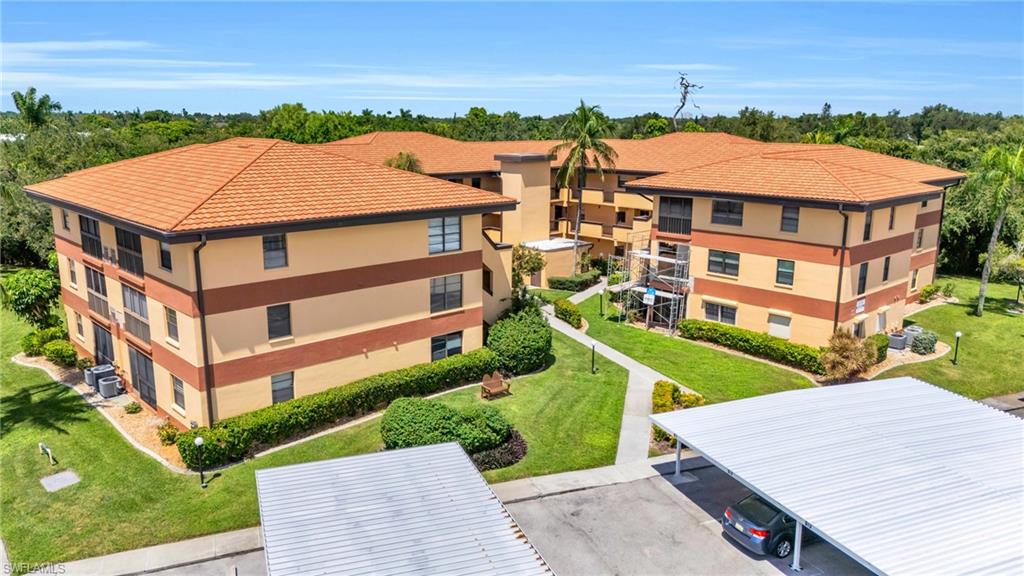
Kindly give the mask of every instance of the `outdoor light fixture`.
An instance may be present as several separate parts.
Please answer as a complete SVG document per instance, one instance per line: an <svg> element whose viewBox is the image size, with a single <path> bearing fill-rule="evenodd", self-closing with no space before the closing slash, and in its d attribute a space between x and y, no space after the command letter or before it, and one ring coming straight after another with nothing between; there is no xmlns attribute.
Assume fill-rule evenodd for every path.
<svg viewBox="0 0 1024 576"><path fill-rule="evenodd" d="M592 374L596 374L596 346L597 342L594 340L591 341L592 357Z"/></svg>
<svg viewBox="0 0 1024 576"><path fill-rule="evenodd" d="M600 313L603 319L604 315L604 297L605 291L603 288L599 290L600 302Z"/></svg>
<svg viewBox="0 0 1024 576"><path fill-rule="evenodd" d="M201 436L197 436L194 440L194 444L198 449L199 453L200 483L203 489L207 488L207 484L205 480L204 469L203 462L204 440Z"/></svg>
<svg viewBox="0 0 1024 576"><path fill-rule="evenodd" d="M954 356L952 361L953 365L958 365L958 355L959 343L963 332L957 331L955 334L955 343Z"/></svg>

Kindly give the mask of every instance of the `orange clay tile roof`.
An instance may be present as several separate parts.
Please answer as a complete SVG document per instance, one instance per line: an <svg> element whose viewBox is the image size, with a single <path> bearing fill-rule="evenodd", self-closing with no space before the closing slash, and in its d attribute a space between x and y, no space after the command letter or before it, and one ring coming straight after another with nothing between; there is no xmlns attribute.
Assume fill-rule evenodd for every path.
<svg viewBox="0 0 1024 576"><path fill-rule="evenodd" d="M960 173L929 165L839 145L764 143L721 133L672 133L644 140L606 139L617 152L616 169L621 172L658 174L630 182L630 188L671 189L712 193L755 195L834 202L868 203L939 191L940 185L964 177ZM504 152L548 152L558 141L462 142L420 132L377 132L322 145L323 149L378 164L404 150L416 154L426 172L434 175L499 171L499 164L493 155ZM555 158L551 164L556 167L563 158Z"/></svg>
<svg viewBox="0 0 1024 576"><path fill-rule="evenodd" d="M236 138L214 143L193 145L74 172L57 179L31 185L25 189L42 199L85 207L105 215L164 232L188 232L226 228L307 222L432 210L478 208L482 211L512 209L516 201L498 194L361 161L336 154L328 154L317 148L270 139Z"/></svg>

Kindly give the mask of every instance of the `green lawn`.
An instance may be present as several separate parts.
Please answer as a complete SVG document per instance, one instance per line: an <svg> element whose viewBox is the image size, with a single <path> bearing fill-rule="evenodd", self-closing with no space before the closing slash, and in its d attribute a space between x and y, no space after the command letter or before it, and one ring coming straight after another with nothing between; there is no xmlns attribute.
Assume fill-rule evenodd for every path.
<svg viewBox="0 0 1024 576"><path fill-rule="evenodd" d="M206 490L199 489L197 477L175 474L130 446L99 413L84 403L76 393L49 380L42 371L15 365L8 360L18 349L20 336L28 329L5 311L0 317L3 326L0 365L0 486L0 529L13 562L37 563L77 559L255 525L259 522L254 477L255 469L376 451L382 447L377 420L225 469L215 476ZM587 349L556 333L554 350L557 360L546 371L514 381L512 395L494 402L529 441L528 457L511 468L486 473L489 480L496 481L614 463L627 378L624 370L600 358L598 375L591 375ZM40 477L70 468L83 479L79 484L50 495L39 484ZM463 390L444 397L456 406L476 401L476 390ZM59 462L53 468L37 453L37 442L49 444Z"/></svg>
<svg viewBox="0 0 1024 576"><path fill-rule="evenodd" d="M941 341L954 345L956 331L962 331L962 336L957 366L952 364L952 353L932 361L899 367L883 373L877 377L912 376L971 398L976 399L1024 391L1024 366L1018 363L1024 347L1024 316L1008 314L1005 307L1016 295L1016 287L1008 284L990 284L986 304L986 311L981 318L973 315L976 306L979 281L973 278L957 277L940 277L936 284L941 286L951 281L955 286L954 294L962 304L937 306L906 318L905 325L917 324L937 333Z"/></svg>
<svg viewBox="0 0 1024 576"><path fill-rule="evenodd" d="M576 293L568 290L550 289L539 289L531 289L528 293L535 295L547 303L552 303L556 300L561 299L566 299Z"/></svg>
<svg viewBox="0 0 1024 576"><path fill-rule="evenodd" d="M581 304L580 308L589 325L588 335L649 366L682 384L702 394L708 402L718 402L813 386L807 379L796 373L763 363L740 357L680 339L618 323L614 318L601 318L599 296L593 296ZM605 311L610 313L611 307L605 302Z"/></svg>

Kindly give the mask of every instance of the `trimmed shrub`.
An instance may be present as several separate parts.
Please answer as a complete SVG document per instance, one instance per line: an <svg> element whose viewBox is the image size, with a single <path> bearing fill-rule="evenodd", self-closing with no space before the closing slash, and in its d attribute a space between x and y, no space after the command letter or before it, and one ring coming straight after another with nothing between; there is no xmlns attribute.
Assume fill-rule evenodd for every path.
<svg viewBox="0 0 1024 576"><path fill-rule="evenodd" d="M165 422L157 428L157 435L162 445L168 446L175 444L176 440L177 440L178 430L174 425L169 422Z"/></svg>
<svg viewBox="0 0 1024 576"><path fill-rule="evenodd" d="M83 370L93 367L95 363L93 359L88 357L80 357L76 362L76 368Z"/></svg>
<svg viewBox="0 0 1024 576"><path fill-rule="evenodd" d="M566 277L548 277L548 287L552 289L569 290L569 291L578 292L596 284L600 281L601 270L594 269L586 272Z"/></svg>
<svg viewBox="0 0 1024 576"><path fill-rule="evenodd" d="M68 340L54 340L45 344L42 348L43 355L51 362L63 367L71 367L76 365L77 359L77 353L73 345Z"/></svg>
<svg viewBox="0 0 1024 576"><path fill-rule="evenodd" d="M919 298L923 302L928 301L935 297L935 296L939 291L939 287L933 284L929 284L921 288Z"/></svg>
<svg viewBox="0 0 1024 576"><path fill-rule="evenodd" d="M56 326L30 332L24 336L21 341L22 350L28 356L38 356L43 355L43 348L46 344L55 340L67 339L68 335L63 326Z"/></svg>
<svg viewBox="0 0 1024 576"><path fill-rule="evenodd" d="M926 355L934 352L938 338L937 333L926 330L914 336L911 346L911 351L920 355Z"/></svg>
<svg viewBox="0 0 1024 576"><path fill-rule="evenodd" d="M953 295L955 287L952 282L948 282L942 286L941 291L942 295L947 298L951 298Z"/></svg>
<svg viewBox="0 0 1024 576"><path fill-rule="evenodd" d="M137 402L134 401L129 403L124 406L124 411L128 414L136 414L142 412L142 406Z"/></svg>
<svg viewBox="0 0 1024 576"><path fill-rule="evenodd" d="M498 321L491 327L488 334L487 345L497 356L502 370L510 374L523 374L537 370L544 366L550 353L552 336L550 326L540 313L527 310L523 310Z"/></svg>
<svg viewBox="0 0 1024 576"><path fill-rule="evenodd" d="M476 405L460 411L437 401L418 398L399 398L389 406L381 421L380 431L385 447L391 449L430 445L444 442L457 441L467 453L472 454L496 448L508 439L512 427L494 406Z"/></svg>
<svg viewBox="0 0 1024 576"><path fill-rule="evenodd" d="M664 413L682 408L685 409L705 405L705 400L702 395L695 393L685 393L674 383L664 380L660 380L655 382L652 394L652 413ZM663 442L673 439L670 435L656 426L652 426L654 441Z"/></svg>
<svg viewBox="0 0 1024 576"><path fill-rule="evenodd" d="M498 356L488 348L480 349L437 361L379 374L321 392L297 398L217 422L213 427L202 427L178 433L177 447L186 465L196 470L199 465L199 452L193 442L196 435L204 438L203 461L204 467L214 467L240 460L263 447L274 445L300 434L383 408L397 398L427 395L481 379L499 368Z"/></svg>
<svg viewBox="0 0 1024 576"><path fill-rule="evenodd" d="M754 356L770 360L816 374L823 374L825 370L820 357L823 350L810 346L796 343L764 333L755 332L720 323L693 319L679 321L678 329L683 338L705 341L721 345Z"/></svg>
<svg viewBox="0 0 1024 576"><path fill-rule="evenodd" d="M554 302L554 311L556 317L570 324L575 328L580 328L582 325L582 316L577 306L573 303L566 299L559 299Z"/></svg>
<svg viewBox="0 0 1024 576"><path fill-rule="evenodd" d="M527 442L516 429L512 429L507 440L497 447L470 455L472 461L480 471L502 468L513 465L524 458L528 450Z"/></svg>
<svg viewBox="0 0 1024 576"><path fill-rule="evenodd" d="M883 361L887 358L887 352L889 345L888 335L884 333L877 333L865 339L876 348L876 355L875 364L881 363Z"/></svg>

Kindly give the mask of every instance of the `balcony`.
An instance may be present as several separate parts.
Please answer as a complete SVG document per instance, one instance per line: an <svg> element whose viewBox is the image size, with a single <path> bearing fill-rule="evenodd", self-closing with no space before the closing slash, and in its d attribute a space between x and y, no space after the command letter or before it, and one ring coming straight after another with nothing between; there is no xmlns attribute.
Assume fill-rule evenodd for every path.
<svg viewBox="0 0 1024 576"><path fill-rule="evenodd" d="M105 318L109 318L109 306L106 298L90 291L88 293L88 306L90 310Z"/></svg>
<svg viewBox="0 0 1024 576"><path fill-rule="evenodd" d="M660 216L658 220L658 232L674 234L687 235L691 234L691 229L692 219L688 218L684 218L664 216Z"/></svg>
<svg viewBox="0 0 1024 576"><path fill-rule="evenodd" d="M580 236L592 238L602 238L603 236L602 224L594 222L589 222L585 221L580 224L580 228L579 232Z"/></svg>
<svg viewBox="0 0 1024 576"><path fill-rule="evenodd" d="M125 312L125 329L131 334L146 343L150 342L150 329L147 321L144 320L127 311Z"/></svg>

